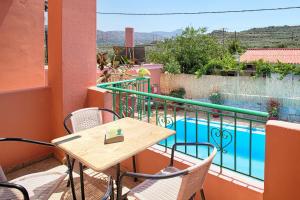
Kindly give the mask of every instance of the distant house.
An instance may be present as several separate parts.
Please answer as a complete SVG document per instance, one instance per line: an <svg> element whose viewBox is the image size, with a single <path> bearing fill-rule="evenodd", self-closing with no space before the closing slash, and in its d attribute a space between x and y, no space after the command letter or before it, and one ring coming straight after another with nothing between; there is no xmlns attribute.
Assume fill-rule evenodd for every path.
<svg viewBox="0 0 300 200"><path fill-rule="evenodd" d="M262 59L271 63L276 63L279 61L283 63L296 64L300 64L300 48L258 48L256 49L248 49L242 56L241 54L240 61L242 62L249 63Z"/></svg>

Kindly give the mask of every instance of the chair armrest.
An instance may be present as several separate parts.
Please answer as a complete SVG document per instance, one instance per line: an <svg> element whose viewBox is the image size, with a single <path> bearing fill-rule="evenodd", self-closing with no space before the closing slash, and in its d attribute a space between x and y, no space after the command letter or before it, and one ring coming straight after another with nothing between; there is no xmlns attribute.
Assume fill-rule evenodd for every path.
<svg viewBox="0 0 300 200"><path fill-rule="evenodd" d="M24 200L29 200L29 196L27 191L24 187L20 185L7 182L0 182L0 187L3 187L16 189L18 190L23 194Z"/></svg>
<svg viewBox="0 0 300 200"><path fill-rule="evenodd" d="M175 143L172 147L171 158L170 162L170 166L173 166L174 160L174 153L176 149L177 146L205 146L213 148L216 147L210 143L202 142L200 143L194 142L192 143Z"/></svg>
<svg viewBox="0 0 300 200"><path fill-rule="evenodd" d="M189 172L186 170L183 170L176 172L165 175L161 174L148 174L138 173L130 172L126 172L122 174L121 179L126 176L131 177L141 178L148 179L165 179L172 178L178 176L185 175Z"/></svg>
<svg viewBox="0 0 300 200"><path fill-rule="evenodd" d="M98 108L98 110L103 111L109 112L116 116L118 119L124 118L124 116L121 117L119 114L112 110L104 108Z"/></svg>
<svg viewBox="0 0 300 200"><path fill-rule="evenodd" d="M21 142L35 144L41 145L54 147L56 145L46 142L40 141L28 139L22 138L0 138L0 142Z"/></svg>

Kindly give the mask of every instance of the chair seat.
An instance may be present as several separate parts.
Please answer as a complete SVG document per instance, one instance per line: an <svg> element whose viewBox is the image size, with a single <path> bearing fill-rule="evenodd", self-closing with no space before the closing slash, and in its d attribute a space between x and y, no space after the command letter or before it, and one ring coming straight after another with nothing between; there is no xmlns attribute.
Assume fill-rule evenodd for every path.
<svg viewBox="0 0 300 200"><path fill-rule="evenodd" d="M130 197L141 200L176 200L179 192L182 180L182 176L177 176L177 177L166 179L154 180L148 179L132 189L128 194L127 196ZM165 175L179 171L180 170L174 167L168 167L156 174L161 174L159 175L165 174Z"/></svg>
<svg viewBox="0 0 300 200"><path fill-rule="evenodd" d="M39 200L48 199L55 190L64 179L66 177L67 173L67 167L63 165L56 167L44 172L40 172L27 175L17 178L8 182L18 184L24 187L27 191L31 200ZM15 189L1 188L0 189L0 199L23 199L23 197L22 193Z"/></svg>

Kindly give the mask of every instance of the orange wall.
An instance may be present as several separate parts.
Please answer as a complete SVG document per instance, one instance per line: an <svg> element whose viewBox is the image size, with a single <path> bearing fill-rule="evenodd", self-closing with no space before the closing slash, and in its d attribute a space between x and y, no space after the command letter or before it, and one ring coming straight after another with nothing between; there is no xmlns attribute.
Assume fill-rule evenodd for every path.
<svg viewBox="0 0 300 200"><path fill-rule="evenodd" d="M0 91L7 91L13 89L19 89L31 87L44 86L44 40L43 42L44 36L43 32L44 30L44 1L38 0L28 0L24 1L16 0L1 0L0 3L0 79Z"/></svg>
<svg viewBox="0 0 300 200"><path fill-rule="evenodd" d="M53 137L58 137L64 135L65 131L63 128L63 120L70 112L86 106L87 96L87 88L96 84L96 0L63 0L51 0L49 3L49 39L49 57L48 84L52 90L52 103L53 107L52 114ZM64 154L56 154L61 158Z"/></svg>
<svg viewBox="0 0 300 200"><path fill-rule="evenodd" d="M204 185L205 194L207 200L262 200L264 195L260 192L255 191L244 186L239 185L232 182L219 177L215 175L209 174ZM170 160L169 158L169 154L165 154L159 151L154 151L152 147L152 150L146 150L141 153L137 155L137 171L143 173L148 173L152 174L157 172L167 166L168 166ZM180 161L175 161L175 166L182 169L189 167L187 162ZM130 171L132 171L131 159L129 159L121 164L123 167ZM197 193L196 200L201 199Z"/></svg>
<svg viewBox="0 0 300 200"><path fill-rule="evenodd" d="M0 137L18 137L27 138L45 141L50 141L51 137L50 114L51 110L50 93L50 89L46 87L39 88L27 89L0 93ZM36 145L32 145L17 143L13 143L1 142L0 159L0 163L4 168L11 167L21 163L35 159L45 154L49 153L49 149L47 148Z"/></svg>
<svg viewBox="0 0 300 200"><path fill-rule="evenodd" d="M293 200L300 199L299 189L300 185L300 172L299 174L300 166L300 124L297 124L279 121L268 121L266 128L267 133L266 138L267 143L266 143L265 178L265 183L264 200L280 200L284 199L289 200Z"/></svg>

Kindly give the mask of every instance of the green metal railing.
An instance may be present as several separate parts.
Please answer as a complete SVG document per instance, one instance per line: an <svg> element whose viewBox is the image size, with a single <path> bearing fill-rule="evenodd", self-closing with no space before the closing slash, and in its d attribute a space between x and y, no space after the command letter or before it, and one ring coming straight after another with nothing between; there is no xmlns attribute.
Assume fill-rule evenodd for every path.
<svg viewBox="0 0 300 200"><path fill-rule="evenodd" d="M175 130L176 132L175 136L167 139L158 144L168 149L176 142L198 142L203 141L213 143L218 149L218 153L213 163L220 166L220 170L225 169L232 170L257 179L263 180L263 172L256 173L256 163L261 159L260 166L264 161L264 126L268 117L268 113L257 111L191 100L156 94L151 93L150 78L139 78L128 80L100 84L97 86L111 91L113 96L113 110L125 116L142 120ZM209 149L206 150L197 148L192 150L188 147L178 148L177 151L200 159L205 158L204 154L209 155ZM243 135L241 131L246 132ZM259 149L257 147L259 142Z"/></svg>

